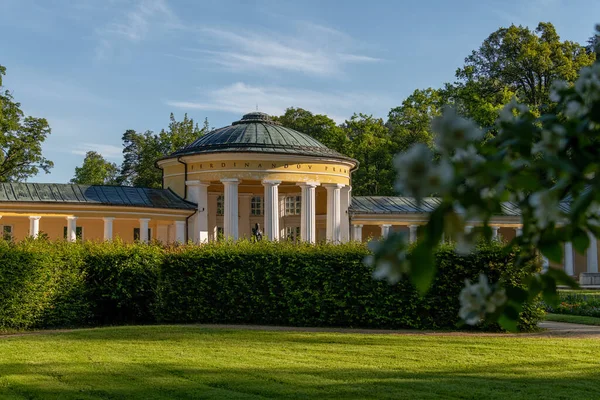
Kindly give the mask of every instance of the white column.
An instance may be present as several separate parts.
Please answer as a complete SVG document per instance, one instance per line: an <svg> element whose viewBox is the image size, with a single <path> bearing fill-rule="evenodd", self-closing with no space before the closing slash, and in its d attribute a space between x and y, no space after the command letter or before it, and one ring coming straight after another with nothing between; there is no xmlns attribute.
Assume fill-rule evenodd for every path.
<svg viewBox="0 0 600 400"><path fill-rule="evenodd" d="M472 225L466 225L465 228L465 233L468 234L472 233L472 232L474 228L474 226Z"/></svg>
<svg viewBox="0 0 600 400"><path fill-rule="evenodd" d="M520 227L516 227L515 230L515 235L518 237L522 236L522 228Z"/></svg>
<svg viewBox="0 0 600 400"><path fill-rule="evenodd" d="M345 186L341 189L340 208L340 240L343 244L350 240L350 233L349 229L350 225L349 220L349 214L350 198L351 186Z"/></svg>
<svg viewBox="0 0 600 400"><path fill-rule="evenodd" d="M409 243L413 243L417 241L417 237L418 225L409 225Z"/></svg>
<svg viewBox="0 0 600 400"><path fill-rule="evenodd" d="M278 187L281 181L275 180L266 180L262 182L264 189L264 232L267 239L275 241L280 239L279 220L280 215L279 212L279 198Z"/></svg>
<svg viewBox="0 0 600 400"><path fill-rule="evenodd" d="M197 213L194 219L192 237L194 242L199 243L204 243L208 242L208 188L211 183L195 180L192 180L184 182L188 188L188 200L197 204Z"/></svg>
<svg viewBox="0 0 600 400"><path fill-rule="evenodd" d="M598 259L597 244L597 240L593 233L588 232L588 236L590 241L590 245L587 250L587 272L592 273L598 273Z"/></svg>
<svg viewBox="0 0 600 400"><path fill-rule="evenodd" d="M148 232L150 219L148 218L141 218L139 219L140 229L140 241L144 243L148 243L149 241Z"/></svg>
<svg viewBox="0 0 600 400"><path fill-rule="evenodd" d="M573 250L572 243L567 241L564 245L564 250L565 254L564 259L564 270L567 275L572 276L574 275L573 254Z"/></svg>
<svg viewBox="0 0 600 400"><path fill-rule="evenodd" d="M175 227L176 231L175 235L175 239L177 243L184 244L186 240L185 241L186 222L184 221L175 221Z"/></svg>
<svg viewBox="0 0 600 400"><path fill-rule="evenodd" d="M105 217L103 218L104 226L104 230L103 237L104 241L109 241L113 239L113 222L115 218L113 217Z"/></svg>
<svg viewBox="0 0 600 400"><path fill-rule="evenodd" d="M363 225L361 224L354 224L352 225L353 229L353 233L352 238L353 241L362 242L362 231Z"/></svg>
<svg viewBox="0 0 600 400"><path fill-rule="evenodd" d="M316 243L316 187L319 184L315 182L297 183L301 188L302 197L301 202L301 240L311 243Z"/></svg>
<svg viewBox="0 0 600 400"><path fill-rule="evenodd" d="M254 195L251 193L239 193L240 200L239 209L239 237L245 237L249 239L252 235L252 230L250 222L251 206L251 200Z"/></svg>
<svg viewBox="0 0 600 400"><path fill-rule="evenodd" d="M67 221L67 235L66 240L70 242L74 242L77 240L76 233L76 225L77 217L73 216L68 216L66 217Z"/></svg>
<svg viewBox="0 0 600 400"><path fill-rule="evenodd" d="M499 238L499 231L500 227L498 226L491 226L492 230L492 240L498 240Z"/></svg>
<svg viewBox="0 0 600 400"><path fill-rule="evenodd" d="M238 223L239 216L238 209L238 187L240 180L236 178L230 178L228 179L220 179L224 186L224 235L226 239L236 240L239 238Z"/></svg>
<svg viewBox="0 0 600 400"><path fill-rule="evenodd" d="M341 234L340 226L341 218L340 214L341 210L341 188L345 186L342 184L325 184L324 186L327 191L327 230L326 237L328 242L339 243L341 238L340 232Z"/></svg>
<svg viewBox="0 0 600 400"><path fill-rule="evenodd" d="M41 217L42 216L29 216L30 223L29 234L32 238L37 238L39 234L39 221Z"/></svg>
<svg viewBox="0 0 600 400"><path fill-rule="evenodd" d="M390 229L392 225L390 224L382 224L381 227L381 234L382 238L386 239L389 235Z"/></svg>

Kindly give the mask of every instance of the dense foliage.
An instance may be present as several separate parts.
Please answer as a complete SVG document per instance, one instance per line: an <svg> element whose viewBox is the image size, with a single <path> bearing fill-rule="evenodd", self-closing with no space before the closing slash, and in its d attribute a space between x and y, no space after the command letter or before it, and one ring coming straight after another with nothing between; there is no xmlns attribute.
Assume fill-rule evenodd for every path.
<svg viewBox="0 0 600 400"><path fill-rule="evenodd" d="M3 77L6 72L6 68L0 64L0 182L23 181L41 171L48 173L53 166L53 162L42 157L42 144L51 132L47 119L26 116L21 109L21 104L15 101L11 92L3 84Z"/></svg>
<svg viewBox="0 0 600 400"><path fill-rule="evenodd" d="M514 255L502 253L500 245L485 246L470 256L459 256L448 246L439 249L436 256L440 272L430 292L421 298L409 282L394 286L372 279L372 269L361 262L370 253L363 244L331 245L304 245L264 242L217 243L201 246L162 247L157 245L110 243L70 243L31 239L17 243L0 242L0 329L24 329L38 327L77 326L109 324L167 322L239 323L280 325L434 329L458 327L459 295L464 279L474 279L483 271L494 281L502 279L511 285L518 285L530 271L530 267L514 267ZM532 329L540 317L541 308L532 307L522 314L521 329Z"/></svg>
<svg viewBox="0 0 600 400"><path fill-rule="evenodd" d="M108 161L100 154L94 151L87 151L82 167L76 167L74 178L72 178L70 182L76 184L103 185L111 185L116 183L117 175L119 170L116 164Z"/></svg>

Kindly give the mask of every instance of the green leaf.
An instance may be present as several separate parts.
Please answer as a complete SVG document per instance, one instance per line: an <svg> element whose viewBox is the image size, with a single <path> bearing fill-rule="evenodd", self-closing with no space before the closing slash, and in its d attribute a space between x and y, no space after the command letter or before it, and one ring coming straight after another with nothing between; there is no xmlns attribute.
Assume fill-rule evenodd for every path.
<svg viewBox="0 0 600 400"><path fill-rule="evenodd" d="M589 237L585 231L581 229L576 229L571 238L571 242L576 251L581 254L585 254L586 251L590 244Z"/></svg>
<svg viewBox="0 0 600 400"><path fill-rule="evenodd" d="M550 268L545 274L554 279L557 285L565 285L571 287L569 288L578 289L580 285L570 276L563 270L554 268Z"/></svg>
<svg viewBox="0 0 600 400"><path fill-rule="evenodd" d="M517 303L522 303L526 301L528 297L528 293L525 289L518 287L509 287L505 289L508 299Z"/></svg>
<svg viewBox="0 0 600 400"><path fill-rule="evenodd" d="M539 248L542 254L548 258L549 260L557 263L561 263L563 258L563 248L558 241L552 240L553 241L543 242L539 243Z"/></svg>
<svg viewBox="0 0 600 400"><path fill-rule="evenodd" d="M505 314L504 314L499 317L498 322L502 328L510 332L518 332L518 321L509 317Z"/></svg>

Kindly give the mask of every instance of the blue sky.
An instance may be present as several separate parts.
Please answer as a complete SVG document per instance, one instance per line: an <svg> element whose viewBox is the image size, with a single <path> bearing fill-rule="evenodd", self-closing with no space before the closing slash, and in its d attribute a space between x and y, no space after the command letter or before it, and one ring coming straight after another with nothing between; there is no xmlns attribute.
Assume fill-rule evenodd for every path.
<svg viewBox="0 0 600 400"><path fill-rule="evenodd" d="M414 89L439 86L451 80L466 56L497 28L515 23L535 27L539 21L552 21L563 39L585 42L600 19L600 2L596 0L510 0L332 1L120 0L0 0L0 64L8 67L5 83L28 114L48 118L53 132L44 146L44 155L56 163L52 173L30 179L39 182L67 182L73 175L75 166L80 165L86 151L93 150L118 163L121 158L121 135L127 129L158 131L167 125L170 111L179 119L186 113L201 123L207 116L212 127L224 126L256 108L271 114L281 114L288 106L302 107L318 113L325 113L340 123L357 111L385 118L390 108L399 105Z"/></svg>

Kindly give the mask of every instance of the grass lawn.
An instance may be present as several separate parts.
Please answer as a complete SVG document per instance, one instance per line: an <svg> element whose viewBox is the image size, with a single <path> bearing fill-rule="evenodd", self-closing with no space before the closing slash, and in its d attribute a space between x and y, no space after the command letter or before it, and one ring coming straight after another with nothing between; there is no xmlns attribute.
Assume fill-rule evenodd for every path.
<svg viewBox="0 0 600 400"><path fill-rule="evenodd" d="M295 399L577 399L600 399L600 342L593 339L503 336L457 336L321 333L209 329L191 326L143 326L93 329L0 338L0 399L259 399L272 398Z"/></svg>
<svg viewBox="0 0 600 400"><path fill-rule="evenodd" d="M582 316L567 314L559 314L547 313L545 319L549 321L563 322L580 324L587 325L596 325L600 326L600 318L587 316Z"/></svg>

